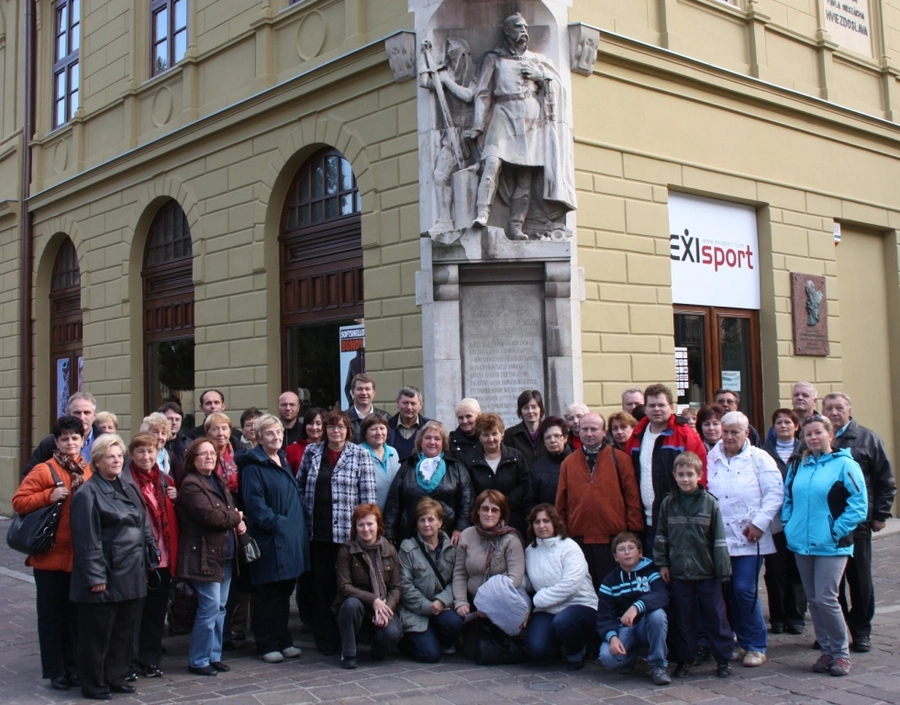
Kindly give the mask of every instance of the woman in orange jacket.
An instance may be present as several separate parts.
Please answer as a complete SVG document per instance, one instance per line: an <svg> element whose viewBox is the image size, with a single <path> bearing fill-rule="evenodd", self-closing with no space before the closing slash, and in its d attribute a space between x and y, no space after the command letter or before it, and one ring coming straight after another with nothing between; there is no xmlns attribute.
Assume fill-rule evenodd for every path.
<svg viewBox="0 0 900 705"><path fill-rule="evenodd" d="M70 523L71 497L92 474L89 465L84 462L81 453L84 436L84 426L78 418L64 415L56 423L52 431L57 446L52 458L34 467L25 477L12 499L12 507L18 514L27 514L60 501L62 505L55 543L47 552L27 557L25 564L33 568L36 591L38 629L43 677L48 678L53 689L62 690L80 686L77 670L77 607L69 601L69 589L74 557ZM57 487L53 474L63 483L63 487Z"/></svg>

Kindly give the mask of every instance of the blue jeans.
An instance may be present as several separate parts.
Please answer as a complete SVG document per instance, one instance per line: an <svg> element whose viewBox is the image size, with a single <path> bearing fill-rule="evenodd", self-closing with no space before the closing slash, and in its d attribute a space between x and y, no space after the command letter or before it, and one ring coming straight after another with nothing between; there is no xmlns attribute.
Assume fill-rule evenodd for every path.
<svg viewBox="0 0 900 705"><path fill-rule="evenodd" d="M555 614L538 610L531 615L525 635L525 648L533 660L551 660L562 644L566 657L572 660L580 659L587 642L596 629L596 610L582 605L572 605Z"/></svg>
<svg viewBox="0 0 900 705"><path fill-rule="evenodd" d="M224 580L220 582L190 581L191 585L198 595L198 607L189 647L188 660L189 666L200 668L207 666L212 662L221 661L224 619L232 574L231 560L226 560Z"/></svg>
<svg viewBox="0 0 900 705"><path fill-rule="evenodd" d="M603 666L609 668L628 668L633 666L637 658L637 647L642 646L648 647L648 664L652 667L659 666L665 668L667 664L666 656L667 648L666 642L668 627L668 619L664 609L657 609L640 617L633 628L622 625L618 628L618 637L627 651L624 656L613 655L610 651L610 644L606 641L601 645L599 659Z"/></svg>
<svg viewBox="0 0 900 705"><path fill-rule="evenodd" d="M731 556L732 574L731 581L726 584L725 590L731 626L737 638L738 646L765 654L767 646L767 632L758 593L759 573L764 560L761 556Z"/></svg>
<svg viewBox="0 0 900 705"><path fill-rule="evenodd" d="M444 648L454 646L462 631L464 620L453 609L448 609L435 616L430 617L427 629L423 632L405 632L400 644L401 650L410 658L416 661L426 663L435 663L441 660Z"/></svg>

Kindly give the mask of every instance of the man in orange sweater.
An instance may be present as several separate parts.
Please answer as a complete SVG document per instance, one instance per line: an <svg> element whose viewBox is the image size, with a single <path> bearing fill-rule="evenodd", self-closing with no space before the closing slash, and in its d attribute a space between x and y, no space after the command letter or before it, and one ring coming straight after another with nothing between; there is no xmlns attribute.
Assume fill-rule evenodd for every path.
<svg viewBox="0 0 900 705"><path fill-rule="evenodd" d="M622 531L642 532L644 528L642 505L631 459L623 452L614 449L605 442L605 422L600 414L590 413L582 417L579 427L582 448L569 455L562 463L556 499L556 508L568 528L568 533L581 547L585 555L595 590L607 574L616 567L615 559L610 549L611 540Z"/></svg>

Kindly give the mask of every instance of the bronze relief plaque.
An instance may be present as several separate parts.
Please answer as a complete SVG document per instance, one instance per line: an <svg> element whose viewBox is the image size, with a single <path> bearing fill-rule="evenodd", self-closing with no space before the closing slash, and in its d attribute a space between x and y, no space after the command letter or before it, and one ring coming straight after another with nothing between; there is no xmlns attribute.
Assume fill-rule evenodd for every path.
<svg viewBox="0 0 900 705"><path fill-rule="evenodd" d="M791 295L794 350L796 355L827 356L830 352L827 319L827 302L825 276L796 273L791 273Z"/></svg>

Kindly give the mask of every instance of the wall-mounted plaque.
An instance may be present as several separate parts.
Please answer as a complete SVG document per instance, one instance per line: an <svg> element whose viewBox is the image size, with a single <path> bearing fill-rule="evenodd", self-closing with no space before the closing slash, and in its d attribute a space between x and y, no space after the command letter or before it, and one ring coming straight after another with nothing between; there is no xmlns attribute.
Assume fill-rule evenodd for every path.
<svg viewBox="0 0 900 705"><path fill-rule="evenodd" d="M830 353L827 320L827 300L825 280L824 276L795 273L791 273L791 291L794 349L796 355L825 356Z"/></svg>

